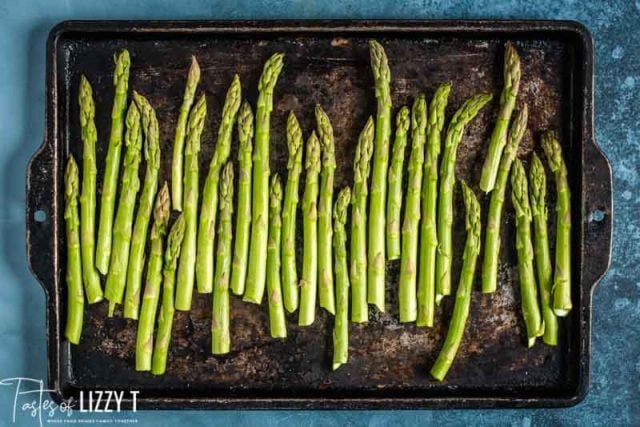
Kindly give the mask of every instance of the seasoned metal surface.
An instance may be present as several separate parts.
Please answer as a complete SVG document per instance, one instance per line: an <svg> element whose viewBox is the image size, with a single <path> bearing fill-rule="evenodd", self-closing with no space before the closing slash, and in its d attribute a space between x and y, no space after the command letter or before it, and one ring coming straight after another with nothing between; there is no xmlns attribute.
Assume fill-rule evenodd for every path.
<svg viewBox="0 0 640 427"><path fill-rule="evenodd" d="M589 38L576 26L565 23L337 23L299 25L256 23L67 23L52 32L49 48L48 131L45 147L31 166L28 231L32 268L48 291L50 379L60 398L72 396L80 389L140 389L140 404L149 407L280 407L364 407L565 405L578 402L588 387L590 289L608 265L609 253L601 249L610 237L610 174L607 163L592 142L591 46ZM297 315L289 316L287 340L269 338L267 305L257 306L232 298L232 353L221 358L210 355L211 295L194 294L193 310L176 316L167 374L161 378L134 371L135 322L106 316L106 303L88 306L81 345L70 348L60 337L65 314L64 253L61 188L62 166L69 153L81 157L76 86L82 72L93 84L96 107L99 170L106 153L112 98L112 54L125 46L132 55L130 87L145 95L156 108L160 124L162 152L161 179L169 179L172 138L190 57L196 54L203 73L199 89L207 95L208 111L200 158L202 182L211 158L225 92L234 73L240 74L244 96L255 105L257 82L264 62L272 52L285 51L285 66L275 91L271 136L271 168L286 177L285 122L289 110L296 111L306 137L314 127L313 106L322 103L334 125L337 152L336 189L352 183L351 167L357 136L367 117L376 112L367 41L372 36L384 44L391 68L394 112L422 91L430 98L438 84L449 79L454 84L447 110L448 119L467 97L481 91L495 94L494 100L468 127L458 152L457 175L476 189L488 138L495 118L502 81L502 53L505 40L514 40L522 59L522 81L518 103L529 104L529 127L518 155L527 162L533 149L541 153L538 138L543 129L558 130L567 158L573 196L574 312L561 322L559 346L553 349L540 343L527 350L520 308L513 212L508 192L504 213L498 292L492 295L480 294L478 270L467 329L455 363L443 384L430 379L427 372L442 345L454 298L447 298L436 311L436 327L428 329L398 323L397 290L399 263L389 263L387 271L387 313L381 314L371 307L369 324L350 326L350 360L336 372L331 372L332 318L319 308L315 324L303 329L296 325ZM456 192L454 231L454 281L459 277L464 234L462 199ZM49 229L31 219L31 212L49 204ZM549 197L550 241L554 242L553 197ZM594 224L589 213L595 208L605 211L605 220ZM50 261L38 260L42 253L50 253ZM489 198L482 197L485 218ZM40 200L43 191L53 199ZM232 157L238 148L234 139ZM599 238L598 251L592 246Z"/></svg>

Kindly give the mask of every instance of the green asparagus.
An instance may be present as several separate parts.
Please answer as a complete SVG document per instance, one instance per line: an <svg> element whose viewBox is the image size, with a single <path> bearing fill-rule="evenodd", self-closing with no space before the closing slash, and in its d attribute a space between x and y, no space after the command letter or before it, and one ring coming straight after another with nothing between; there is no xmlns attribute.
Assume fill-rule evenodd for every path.
<svg viewBox="0 0 640 427"><path fill-rule="evenodd" d="M131 244L129 260L127 268L127 275L124 314L124 318L137 319L140 302L140 293L142 286L142 276L145 254L145 247L149 225L158 186L158 179L161 155L160 151L159 128L155 111L146 98L134 91L133 96L141 115L142 126L145 137L145 149L146 169L145 176L131 239Z"/></svg>
<svg viewBox="0 0 640 427"><path fill-rule="evenodd" d="M417 296L418 311L415 325L431 327L434 322L435 277L436 253L438 243L436 229L438 186L438 162L441 146L441 133L444 125L445 115L445 109L447 105L451 87L451 83L444 83L439 86L435 92L429 108L427 128L427 143L423 176L422 193L422 205L418 285Z"/></svg>
<svg viewBox="0 0 640 427"><path fill-rule="evenodd" d="M334 177L336 166L335 151L333 131L329 118L320 105L316 105L315 112L319 138L322 150L321 173L320 193L318 205L318 261L319 301L320 307L324 308L331 314L335 314L335 300L333 279L332 248L332 215L334 183Z"/></svg>
<svg viewBox="0 0 640 427"><path fill-rule="evenodd" d="M416 283L418 263L418 241L419 233L421 191L424 157L424 148L426 137L427 115L427 106L425 96L420 94L413 103L411 123L412 129L412 146L408 166L408 178L405 213L402 231L402 248L399 289L399 314L400 322L412 322L416 320L417 315Z"/></svg>
<svg viewBox="0 0 640 427"><path fill-rule="evenodd" d="M244 301L260 304L264 293L266 281L266 258L268 234L268 212L269 182L270 169L269 165L270 137L270 117L273 106L273 94L275 85L283 66L284 53L276 53L269 58L265 64L260 80L256 114L256 126L253 161L252 202L252 221L249 254L249 260Z"/></svg>
<svg viewBox="0 0 640 427"><path fill-rule="evenodd" d="M498 265L500 249L500 230L502 210L505 197L506 187L512 163L516 157L519 145L521 141L527 126L528 112L527 107L525 104L512 122L508 137L508 141L501 159L499 171L491 196L489 211L487 221L487 229L485 239L485 243L484 256L482 270L482 291L485 293L491 293L495 291L497 287Z"/></svg>
<svg viewBox="0 0 640 427"><path fill-rule="evenodd" d="M549 131L543 134L542 144L549 166L555 177L556 185L556 213L555 276L553 282L553 306L556 316L561 317L567 316L572 309L571 292L571 212L570 191L567 177L568 173L562 153L562 149L558 140L553 132Z"/></svg>
<svg viewBox="0 0 640 427"><path fill-rule="evenodd" d="M96 154L97 132L94 119L95 115L95 107L92 88L86 77L82 75L80 80L79 95L81 134L81 138L83 142L83 156L82 181L80 199L81 250L83 282L88 302L92 304L101 301L103 297L99 275L94 263L95 251L95 220L96 198L96 177L97 173L96 160Z"/></svg>
<svg viewBox="0 0 640 427"><path fill-rule="evenodd" d="M174 287L177 262L180 254L185 227L184 215L182 213L177 219L172 226L168 236L163 269L163 281L162 302L158 319L157 331L153 354L151 373L155 375L161 375L165 373L167 355L171 339L171 335L174 312Z"/></svg>
<svg viewBox="0 0 640 427"><path fill-rule="evenodd" d="M505 46L504 65L504 85L500 100L500 109L498 115L497 121L491 136L487 153L482 170L480 185L480 189L487 193L493 190L501 161L502 153L504 148L507 143L507 133L512 114L515 107L521 76L520 60L517 51L511 42L507 42Z"/></svg>
<svg viewBox="0 0 640 427"><path fill-rule="evenodd" d="M307 140L305 166L306 170L305 187L302 203L303 223L303 238L304 242L303 249L302 274L300 285L301 291L299 313L299 326L309 326L315 321L315 314L317 287L318 250L317 241L317 206L319 188L318 177L320 170L320 145L315 130Z"/></svg>
<svg viewBox="0 0 640 427"><path fill-rule="evenodd" d="M111 112L111 134L109 138L109 146L105 163L104 178L102 185L102 197L100 201L100 219L98 223L98 241L96 247L96 266L101 273L106 275L109 269L109 260L111 256L111 238L116 200L116 191L118 184L118 173L120 169L120 159L122 151L122 138L124 131L124 117L127 106L127 91L129 87L129 70L130 62L129 53L125 48L120 54L114 56L116 67L113 77L113 81L116 91Z"/></svg>
<svg viewBox="0 0 640 427"><path fill-rule="evenodd" d="M390 92L390 83L391 77L386 54L382 46L375 40L369 41L371 64L375 82L375 94L377 101L377 114L375 132L375 143L371 185L368 231L368 302L375 305L381 313L385 311L385 280L386 264L385 231L386 215L385 210L388 163L391 128L391 112L392 104Z"/></svg>
<svg viewBox="0 0 640 427"><path fill-rule="evenodd" d="M533 261L534 253L531 240L530 228L532 219L530 206L526 173L520 159L515 159L511 173L512 198L516 219L516 246L518 257L518 265L523 316L528 339L528 348L533 346L537 337L542 336L544 332L545 326L542 320L538 303L538 294L533 267Z"/></svg>
<svg viewBox="0 0 640 427"><path fill-rule="evenodd" d="M67 296L67 315L65 329L65 337L73 344L78 344L80 340L83 326L84 296L82 281L82 271L79 230L80 222L78 211L79 177L78 167L73 156L70 156L65 172L65 206L64 215L66 226L67 265L66 270Z"/></svg>
<svg viewBox="0 0 640 427"><path fill-rule="evenodd" d="M136 371L150 371L152 366L153 338L154 327L162 282L164 247L164 240L167 230L170 213L170 195L166 181L158 194L153 212L154 220L150 233L150 251L147 269L147 273L136 339Z"/></svg>
<svg viewBox="0 0 640 427"><path fill-rule="evenodd" d="M355 323L360 323L368 321L367 289L367 234L367 213L368 183L370 172L374 141L374 123L372 117L369 117L360 135L356 149L353 167L354 175L354 188L352 200L350 263L351 299L352 309L351 320Z"/></svg>
<svg viewBox="0 0 640 427"><path fill-rule="evenodd" d="M234 190L233 186L234 172L232 162L228 162L224 167L220 184L220 218L218 226L218 233L213 296L212 331L212 354L227 354L230 350L230 320L229 297L229 285L231 269L233 194Z"/></svg>
<svg viewBox="0 0 640 427"><path fill-rule="evenodd" d="M126 282L135 209L136 199L140 186L139 173L139 165L141 161L141 153L143 138L140 114L135 102L131 102L128 109L126 120L125 145L127 149L124 158L124 165L118 206L113 229L113 236L112 253L105 289L105 296L109 303L109 316L113 315L115 305L122 303Z"/></svg>
<svg viewBox="0 0 640 427"><path fill-rule="evenodd" d="M296 253L295 249L296 229L296 222L299 198L299 183L302 166L303 143L301 130L297 119L294 113L290 112L287 123L287 141L289 154L287 166L288 172L284 198L284 205L282 213L282 283L285 309L290 313L294 312L298 307L299 300L298 277L296 266Z"/></svg>
<svg viewBox="0 0 640 427"><path fill-rule="evenodd" d="M341 365L348 362L348 345L349 341L348 334L349 288L349 276L347 260L346 243L347 237L345 229L351 196L351 192L349 187L345 187L340 192L336 200L333 212L334 230L333 238L334 254L334 269L336 277L336 311L334 323L333 338L334 349L333 352L333 370L335 370Z"/></svg>
<svg viewBox="0 0 640 427"><path fill-rule="evenodd" d="M127 97L130 63L130 54L125 48L120 54L114 56L115 66L114 78L115 94L111 117L111 130L108 149L106 158L102 192L97 244L96 249L96 267L103 275L107 275L110 260L112 245L112 230L113 226L117 186L121 157L125 112L127 108Z"/></svg>
<svg viewBox="0 0 640 427"><path fill-rule="evenodd" d="M544 167L539 157L534 152L529 175L529 181L531 190L530 196L534 235L534 248L535 262L540 295L543 319L545 326L543 340L547 345L556 346L558 338L558 322L553 310L552 289L552 270L547 232L547 211L545 202L546 196L546 177Z"/></svg>
<svg viewBox="0 0 640 427"><path fill-rule="evenodd" d="M216 224L216 215L218 207L218 189L221 171L229 156L230 151L233 128L240 105L241 99L241 86L239 76L236 74L227 93L222 113L222 117L215 148L203 189L199 223L198 228L196 262L195 268L197 288L199 293L211 293L213 286L214 264L214 243Z"/></svg>
<svg viewBox="0 0 640 427"><path fill-rule="evenodd" d="M182 255L179 260L175 302L175 309L183 311L189 311L191 306L195 275L195 264L197 229L197 219L199 176L199 165L198 160L200 148L200 140L207 112L206 98L202 94L190 112L187 128L187 134L185 144L184 181L184 193L183 204L185 220L185 231L181 251Z"/></svg>
<svg viewBox="0 0 640 427"><path fill-rule="evenodd" d="M449 124L445 141L440 172L440 190L438 196L437 229L438 247L436 259L436 291L435 302L439 303L443 297L450 294L451 290L452 238L453 208L453 194L455 183L455 166L457 150L466 126L491 99L492 95L480 94L467 100L454 115Z"/></svg>
<svg viewBox="0 0 640 427"><path fill-rule="evenodd" d="M407 142L407 134L410 124L410 113L407 107L403 106L396 115L396 123L395 138L393 144L391 161L388 173L388 195L386 211L387 219L386 239L388 260L396 260L400 258L401 252L400 226L401 220L402 194L402 189L403 167L405 155L405 149Z"/></svg>
<svg viewBox="0 0 640 427"><path fill-rule="evenodd" d="M477 258L480 252L481 242L481 233L480 206L476 197L473 192L462 180L461 182L466 213L465 220L467 235L463 256L463 264L452 316L443 348L439 354L430 372L433 377L439 381L443 380L451 366L455 357L462 339L469 311Z"/></svg>
<svg viewBox="0 0 640 427"><path fill-rule="evenodd" d="M254 117L250 104L244 101L238 114L237 127L239 144L238 151L238 161L239 165L238 178L238 194L234 254L232 262L231 289L236 296L244 293L247 270L247 265L251 220L251 178L253 146L252 142L254 129L253 124Z"/></svg>
<svg viewBox="0 0 640 427"><path fill-rule="evenodd" d="M274 174L271 179L270 190L270 198L268 243L267 256L267 285L270 327L270 333L273 338L286 338L287 334L281 284L281 264L280 260L281 250L281 228L282 224L281 220L282 188L280 179L278 175Z"/></svg>
<svg viewBox="0 0 640 427"><path fill-rule="evenodd" d="M195 93L200 79L200 67L194 55L192 59L188 75L184 95L176 126L173 147L172 170L172 186L171 190L172 198L172 205L174 210L182 211L183 203L183 174L185 133L187 132L187 121L195 97Z"/></svg>

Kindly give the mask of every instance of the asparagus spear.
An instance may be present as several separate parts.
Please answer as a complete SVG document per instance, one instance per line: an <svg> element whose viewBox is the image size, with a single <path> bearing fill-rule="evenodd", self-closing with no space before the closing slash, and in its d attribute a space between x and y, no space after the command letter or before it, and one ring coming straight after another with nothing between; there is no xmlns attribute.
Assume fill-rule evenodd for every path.
<svg viewBox="0 0 640 427"><path fill-rule="evenodd" d="M218 226L218 236L216 258L215 284L213 292L212 337L212 354L227 354L230 350L230 341L229 284L231 268L231 254L233 199L233 184L234 174L232 162L228 162L223 169L220 184L220 220Z"/></svg>
<svg viewBox="0 0 640 427"><path fill-rule="evenodd" d="M369 41L371 64L375 82L375 91L377 102L377 113L375 135L375 144L371 186L371 195L368 230L368 302L377 306L381 312L385 312L385 274L386 270L385 241L385 224L386 220L385 207L390 134L391 110L392 104L390 92L390 82L391 78L386 54L382 46L375 40Z"/></svg>
<svg viewBox="0 0 640 427"><path fill-rule="evenodd" d="M348 334L349 288L349 275L347 261L346 242L347 238L345 229L347 217L347 213L351 198L351 192L349 187L345 187L340 191L336 200L333 212L334 230L333 238L335 271L336 279L336 311L334 324L333 337L334 348L333 355L333 370L335 370L341 365L348 362L348 345L349 341Z"/></svg>
<svg viewBox="0 0 640 427"><path fill-rule="evenodd" d="M426 136L427 114L427 106L424 94L419 96L415 99L412 109L412 147L408 167L409 174L407 188L406 204L404 220L402 231L402 249L399 290L399 312L400 322L412 322L416 320L417 316L416 283L418 262L418 241L420 216L421 188L424 158L424 148Z"/></svg>
<svg viewBox="0 0 640 427"><path fill-rule="evenodd" d="M130 54L125 48L120 54L114 56L115 66L114 78L115 94L111 117L111 131L106 159L101 200L101 205L96 252L96 267L103 275L107 275L112 247L112 232L114 217L116 194L121 157L125 111L127 107L127 97L130 63Z"/></svg>
<svg viewBox="0 0 640 427"><path fill-rule="evenodd" d="M126 118L125 144L127 148L124 158L124 167L121 184L120 196L113 231L112 255L110 259L110 266L107 277L105 289L105 296L109 303L109 315L112 315L116 304L122 303L126 282L126 276L128 267L136 199L140 186L140 181L138 177L141 158L141 151L143 139L140 114L135 102L130 102Z"/></svg>
<svg viewBox="0 0 640 427"><path fill-rule="evenodd" d="M481 240L480 236L481 232L480 206L476 197L473 192L464 181L461 181L466 212L465 221L467 236L463 256L463 265L455 300L454 309L443 348L439 354L430 372L435 379L442 381L446 375L452 364L463 336L466 323L468 317L477 258L480 252Z"/></svg>
<svg viewBox="0 0 640 427"><path fill-rule="evenodd" d="M350 275L352 299L352 310L351 319L355 324L368 321L367 288L367 258L366 237L368 184L374 140L374 122L370 116L360 134L356 150L353 168L354 174L354 190L352 200L352 204L350 262Z"/></svg>
<svg viewBox="0 0 640 427"><path fill-rule="evenodd" d="M269 177L270 173L269 162L270 140L270 116L273 106L273 91L279 75L282 69L284 53L276 53L269 58L265 64L259 84L259 94L256 113L256 131L254 145L252 195L252 221L249 254L249 261L244 301L260 304L264 293L266 281L266 258L268 234L268 211Z"/></svg>
<svg viewBox="0 0 640 427"><path fill-rule="evenodd" d="M520 60L517 51L510 41L505 44L504 69L504 85L500 100L500 108L497 121L489 141L488 151L483 165L480 186L481 190L487 193L493 190L501 161L502 153L504 148L507 143L507 133L512 113L515 107L516 99L519 88L521 75Z"/></svg>
<svg viewBox="0 0 640 427"><path fill-rule="evenodd" d="M133 96L141 115L142 126L145 137L145 148L146 170L142 191L139 202L131 240L130 256L127 268L127 280L124 310L124 318L137 319L140 302L140 294L145 253L145 247L149 223L158 186L158 177L160 165L160 152L159 129L155 111L145 97L134 91Z"/></svg>
<svg viewBox="0 0 640 427"><path fill-rule="evenodd" d="M540 291L542 313L545 326L543 340L547 345L556 346L558 337L558 322L553 310L552 291L552 273L547 232L547 211L545 203L546 193L546 176L542 161L534 152L529 175L529 180L531 189L530 197L534 234L534 250L537 278Z"/></svg>
<svg viewBox="0 0 640 427"><path fill-rule="evenodd" d="M435 92L429 108L427 128L427 144L423 177L422 192L422 205L418 285L417 298L418 308L416 326L433 326L434 314L436 253L437 245L436 220L438 185L438 161L441 145L441 135L445 118L445 112L451 87L451 83L444 83L439 86Z"/></svg>
<svg viewBox="0 0 640 427"><path fill-rule="evenodd" d="M393 144L392 155L388 173L388 195L386 211L387 219L386 239L388 260L394 260L399 259L401 254L400 225L400 219L402 203L402 186L403 166L405 155L405 149L407 142L407 133L410 124L409 109L404 105L397 114L396 119L396 123L395 138Z"/></svg>
<svg viewBox="0 0 640 427"><path fill-rule="evenodd" d="M185 140L185 134L187 130L187 120L194 100L197 87L200 77L200 68L195 56L193 56L188 74L183 100L180 110L178 120L176 126L173 147L172 170L172 190L171 188L173 210L182 211L183 201L183 162L185 161L183 148Z"/></svg>
<svg viewBox="0 0 640 427"><path fill-rule="evenodd" d="M571 214L570 191L567 177L568 173L562 154L562 149L558 140L553 132L549 131L543 134L542 145L551 170L554 174L556 183L556 198L557 202L556 213L556 236L555 275L553 283L553 306L556 316L561 317L567 316L572 308L571 293Z"/></svg>
<svg viewBox="0 0 640 427"><path fill-rule="evenodd" d="M453 194L455 182L455 165L457 149L463 135L465 127L490 100L493 96L486 94L479 94L467 100L454 115L449 124L445 141L440 172L440 189L438 197L437 227L438 249L436 259L436 291L435 302L439 303L443 297L450 294L451 290L452 238L453 206Z"/></svg>
<svg viewBox="0 0 640 427"><path fill-rule="evenodd" d="M136 371L150 371L152 366L153 336L155 322L162 281L163 259L164 252L163 243L167 230L170 213L170 197L167 183L165 182L156 199L153 215L154 221L150 233L150 254L147 269L147 274L136 338Z"/></svg>
<svg viewBox="0 0 640 427"><path fill-rule="evenodd" d="M334 182L334 177L336 165L334 139L332 126L328 117L320 105L316 105L315 112L319 137L322 151L320 195L318 206L318 264L319 286L319 301L320 307L324 308L331 314L335 314L335 302L332 261L332 213Z"/></svg>
<svg viewBox="0 0 640 427"><path fill-rule="evenodd" d="M303 251L302 274L300 285L301 291L299 313L299 326L306 326L311 325L315 318L315 311L317 288L318 249L317 242L317 221L318 179L320 168L320 145L314 130L306 143L306 157L305 161L306 175L305 186L302 204L303 220L303 236L304 242Z"/></svg>
<svg viewBox="0 0 640 427"><path fill-rule="evenodd" d="M515 158L511 173L512 199L516 217L516 247L518 255L518 265L523 315L528 339L528 347L532 347L535 342L536 338L543 335L545 327L540 314L537 290L533 267L533 260L534 254L531 239L530 229L531 225L531 211L530 207L527 180L524 168L520 160Z"/></svg>
<svg viewBox="0 0 640 427"><path fill-rule="evenodd" d="M282 213L282 283L285 309L291 313L298 308L299 297L298 290L298 276L296 266L295 240L296 236L296 220L299 198L299 183L302 166L303 143L301 130L297 119L294 113L290 112L287 123L287 140L289 155L287 166L288 172L284 198L284 207Z"/></svg>
<svg viewBox="0 0 640 427"><path fill-rule="evenodd" d="M83 145L82 185L80 197L81 252L83 281L88 302L92 304L101 301L103 297L99 276L94 262L95 228L96 182L97 169L96 164L96 154L97 132L94 119L95 115L95 108L92 88L86 77L82 75L80 80L79 95L81 134Z"/></svg>
<svg viewBox="0 0 640 427"><path fill-rule="evenodd" d="M239 171L238 186L238 197L234 254L232 262L231 289L234 294L239 295L244 294L247 265L251 220L251 192L252 148L252 141L254 129L253 124L254 119L250 104L244 101L238 114L237 125L239 145L238 152Z"/></svg>
<svg viewBox="0 0 640 427"><path fill-rule="evenodd" d="M487 229L485 239L485 246L482 273L482 291L485 293L490 293L495 291L497 287L498 264L500 249L500 229L502 209L505 196L507 182L512 163L516 157L518 148L526 129L528 114L527 107L525 104L513 121L509 132L508 141L501 159L499 171L494 188L491 193L491 198L487 222Z"/></svg>
<svg viewBox="0 0 640 427"><path fill-rule="evenodd" d="M163 272L163 283L162 302L158 319L157 331L153 354L151 372L155 375L161 375L165 373L167 355L171 338L171 334L174 311L174 284L178 258L180 254L185 228L184 214L181 214L176 220L172 226L168 236L167 247L165 253Z"/></svg>
<svg viewBox="0 0 640 427"><path fill-rule="evenodd" d="M278 174L274 174L271 179L270 190L269 233L267 255L267 285L269 312L270 328L270 333L273 338L286 338L287 334L281 284L280 256L281 248L281 223L282 186Z"/></svg>
<svg viewBox="0 0 640 427"><path fill-rule="evenodd" d="M190 311L194 284L197 226L197 219L199 175L198 159L200 148L200 141L207 110L205 95L201 95L190 113L187 128L187 134L185 146L184 181L184 203L185 229L177 275L177 282L175 302L175 310Z"/></svg>
<svg viewBox="0 0 640 427"><path fill-rule="evenodd" d="M65 328L65 336L72 344L78 344L82 333L84 304L84 294L82 282L82 271L79 230L80 226L80 221L78 213L79 174L77 165L73 156L70 156L65 172L65 208L64 215L66 226L67 265L66 270L67 296L67 316Z"/></svg>
<svg viewBox="0 0 640 427"><path fill-rule="evenodd" d="M218 207L218 189L221 171L229 156L230 151L233 127L240 106L241 96L241 86L239 77L236 73L227 92L214 153L210 165L208 175L205 181L200 212L197 240L196 267L195 265L197 289L201 293L211 293L213 285L214 265L214 244L216 221L216 215Z"/></svg>

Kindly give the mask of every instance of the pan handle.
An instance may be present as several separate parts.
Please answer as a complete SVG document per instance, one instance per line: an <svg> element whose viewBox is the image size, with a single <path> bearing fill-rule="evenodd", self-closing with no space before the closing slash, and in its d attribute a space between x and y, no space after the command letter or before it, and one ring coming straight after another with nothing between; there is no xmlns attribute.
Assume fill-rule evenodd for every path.
<svg viewBox="0 0 640 427"><path fill-rule="evenodd" d="M55 157L52 146L45 141L31 159L27 167L26 194L27 199L26 208L26 232L27 254L30 269L47 294L53 289L55 277L55 245L57 240L55 234L55 193L54 189Z"/></svg>
<svg viewBox="0 0 640 427"><path fill-rule="evenodd" d="M609 268L611 259L611 247L613 216L612 187L612 177L610 165L606 157L593 139L588 139L583 156L583 212L582 212L584 236L583 246L582 275L582 282L592 291Z"/></svg>

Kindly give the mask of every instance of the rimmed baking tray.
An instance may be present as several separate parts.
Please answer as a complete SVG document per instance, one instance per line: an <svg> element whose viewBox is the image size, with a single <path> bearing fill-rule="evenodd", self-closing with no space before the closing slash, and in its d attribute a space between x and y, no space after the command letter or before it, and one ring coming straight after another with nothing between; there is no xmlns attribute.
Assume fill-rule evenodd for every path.
<svg viewBox="0 0 640 427"><path fill-rule="evenodd" d="M566 406L578 403L589 389L591 291L609 266L612 214L610 166L593 139L593 45L588 31L578 23L559 21L188 21L72 21L59 24L51 31L47 44L45 141L27 167L27 242L30 267L47 295L47 320L49 385L57 399L77 398L83 389L139 390L138 408L435 408ZM438 308L435 328L427 329L397 323L396 293L398 265L390 262L387 275L387 314L371 311L369 324L350 326L350 363L333 373L330 369L332 320L322 310L313 326L301 330L290 317L288 340L278 341L269 338L266 306L253 306L232 298L232 352L223 358L209 355L211 295L196 295L192 312L177 315L166 376L158 377L134 371L135 324L106 316L106 303L87 307L81 345L71 347L62 337L65 316L63 188L63 165L70 152L80 158L77 89L80 73L85 73L94 86L97 112L99 179L106 150L112 99L112 54L127 47L132 55L131 87L146 95L159 113L162 147L161 179L169 179L171 142L190 56L196 54L203 70L200 90L207 94L209 107L200 159L203 172L210 161L224 94L234 72L240 73L245 97L255 104L257 81L264 61L272 52L285 51L285 67L276 89L272 125L272 170L286 174L285 119L289 110L296 110L306 135L313 129L313 105L319 102L326 108L336 131L338 166L335 186L349 185L356 137L367 117L376 112L367 41L370 37L380 40L386 48L392 72L394 111L423 91L429 98L438 84L449 79L454 84L447 112L448 118L464 99L482 90L496 94L496 100L469 126L459 150L456 174L476 186L490 130L497 113L497 99L501 86L503 42L513 40L521 55L523 74L519 102L528 102L530 114L529 128L518 155L526 161L539 146L539 132L550 127L559 133L566 155L573 198L573 312L561 322L559 347L551 348L540 343L530 350L524 345L519 303L512 209L507 199L503 224L499 291L492 295L473 294L470 318L460 352L445 382L431 381L427 373L442 343L453 304L449 299ZM456 193L455 258L460 258L464 237L461 200ZM549 197L551 242L554 235L553 196ZM457 260L453 277L457 279L461 263Z"/></svg>

